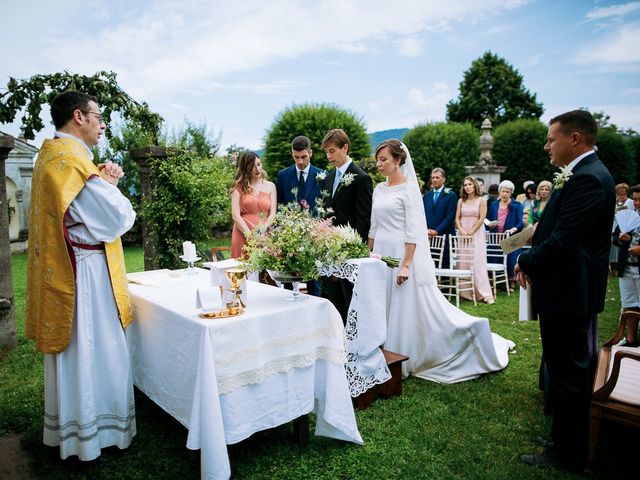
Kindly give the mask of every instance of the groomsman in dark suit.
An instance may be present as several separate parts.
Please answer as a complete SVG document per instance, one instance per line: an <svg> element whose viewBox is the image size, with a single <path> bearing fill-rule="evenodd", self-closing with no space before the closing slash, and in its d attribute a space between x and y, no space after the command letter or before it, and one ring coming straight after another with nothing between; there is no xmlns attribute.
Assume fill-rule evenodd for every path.
<svg viewBox="0 0 640 480"><path fill-rule="evenodd" d="M308 205L313 216L315 216L316 199L320 196L320 184L316 177L324 171L310 164L312 155L311 142L309 138L305 136L296 136L291 145L294 164L279 171L276 180L277 200L279 204L287 204L291 202L295 202ZM307 282L307 290L309 294L316 296L320 296L320 286L318 282L312 280Z"/></svg>
<svg viewBox="0 0 640 480"><path fill-rule="evenodd" d="M429 238L439 235L446 235L455 233L454 222L457 204L457 194L445 186L446 178L445 172L442 168L436 167L431 171L431 190L424 194L423 199L424 208L427 221ZM449 264L448 237L446 238L442 266L444 268L448 268Z"/></svg>
<svg viewBox="0 0 640 480"><path fill-rule="evenodd" d="M568 112L551 119L545 148L553 165L563 169L555 175L554 189L532 239L532 248L519 256L516 272L518 282L524 287L526 281L530 281L533 306L539 317L544 360L550 376L550 386L554 401L551 445L540 454L521 455L521 459L527 463L538 465L560 464L579 470L583 469L586 454L589 404L597 351L597 314L603 310L607 285L611 227L613 220L615 201L614 180L596 154L594 146L597 133L597 124L589 112L577 110Z"/></svg>
<svg viewBox="0 0 640 480"><path fill-rule="evenodd" d="M308 204L311 211L315 217L315 203L320 194L320 184L315 177L324 171L310 164L312 155L311 142L309 138L305 136L296 136L291 145L294 164L279 171L276 180L277 200L279 204L285 204L296 201L300 204L303 200Z"/></svg>
<svg viewBox="0 0 640 480"><path fill-rule="evenodd" d="M343 129L333 129L326 134L322 142L322 147L330 163L335 168L328 173L325 178L323 189L328 195L325 207L330 208L334 211L329 216L334 216L333 225L349 225L357 231L365 243L369 237L372 197L372 181L368 174L355 164L349 156L349 139ZM328 298L340 312L344 322L346 322L353 286L346 280L331 278L325 278L325 285Z"/></svg>

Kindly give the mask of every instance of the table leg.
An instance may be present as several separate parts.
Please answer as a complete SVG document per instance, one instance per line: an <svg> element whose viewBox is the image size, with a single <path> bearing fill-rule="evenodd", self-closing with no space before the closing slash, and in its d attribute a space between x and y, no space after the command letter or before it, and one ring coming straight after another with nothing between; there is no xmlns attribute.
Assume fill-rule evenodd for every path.
<svg viewBox="0 0 640 480"><path fill-rule="evenodd" d="M293 420L293 428L294 438L299 447L306 447L309 442L309 418L307 413Z"/></svg>

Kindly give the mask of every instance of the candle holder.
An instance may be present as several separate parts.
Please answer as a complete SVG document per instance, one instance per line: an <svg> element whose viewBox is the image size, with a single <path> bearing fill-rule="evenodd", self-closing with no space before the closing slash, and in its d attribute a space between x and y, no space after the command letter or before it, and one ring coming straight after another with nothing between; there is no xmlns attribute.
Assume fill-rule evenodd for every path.
<svg viewBox="0 0 640 480"><path fill-rule="evenodd" d="M196 256L194 257L186 257L183 255L181 255L180 258L182 261L186 262L188 266L185 270L186 275L193 275L197 274L197 272L194 266L194 262L201 260L201 257Z"/></svg>

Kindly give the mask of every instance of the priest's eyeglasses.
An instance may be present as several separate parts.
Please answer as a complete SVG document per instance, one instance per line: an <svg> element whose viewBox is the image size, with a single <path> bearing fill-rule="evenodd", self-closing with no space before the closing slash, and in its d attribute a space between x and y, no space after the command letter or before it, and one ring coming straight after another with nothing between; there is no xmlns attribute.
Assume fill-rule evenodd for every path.
<svg viewBox="0 0 640 480"><path fill-rule="evenodd" d="M100 124L103 123L103 117L101 113L89 111L84 111L82 110L80 111L86 114L91 114L96 116L98 121Z"/></svg>

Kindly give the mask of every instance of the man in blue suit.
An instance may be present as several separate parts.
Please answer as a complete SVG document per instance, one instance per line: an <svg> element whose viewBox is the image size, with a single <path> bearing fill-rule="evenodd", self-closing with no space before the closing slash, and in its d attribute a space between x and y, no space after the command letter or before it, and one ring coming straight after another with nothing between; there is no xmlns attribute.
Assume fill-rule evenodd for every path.
<svg viewBox="0 0 640 480"><path fill-rule="evenodd" d="M431 185L432 189L423 195L423 203L427 221L429 238L439 235L446 235L455 233L454 222L457 205L457 196L455 192L445 186L446 178L446 174L442 168L436 167L431 171ZM442 267L447 269L449 265L448 236L445 245Z"/></svg>
<svg viewBox="0 0 640 480"><path fill-rule="evenodd" d="M296 136L292 142L292 155L294 160L294 164L279 171L276 181L277 198L278 204L286 204L292 202L302 203L307 202L312 213L315 217L315 205L316 199L320 194L320 185L316 178L318 174L324 171L310 164L312 154L311 143L309 138L305 136Z"/></svg>
<svg viewBox="0 0 640 480"><path fill-rule="evenodd" d="M316 216L315 209L316 198L320 196L320 185L316 178L318 174L324 171L310 164L312 154L311 143L310 139L305 136L296 136L292 142L292 154L294 161L294 165L280 170L277 176L276 181L277 198L278 204L286 204L292 202L296 202L302 204L307 204L313 216ZM310 295L320 296L320 292L319 283L315 281L309 281L307 284L307 290Z"/></svg>

